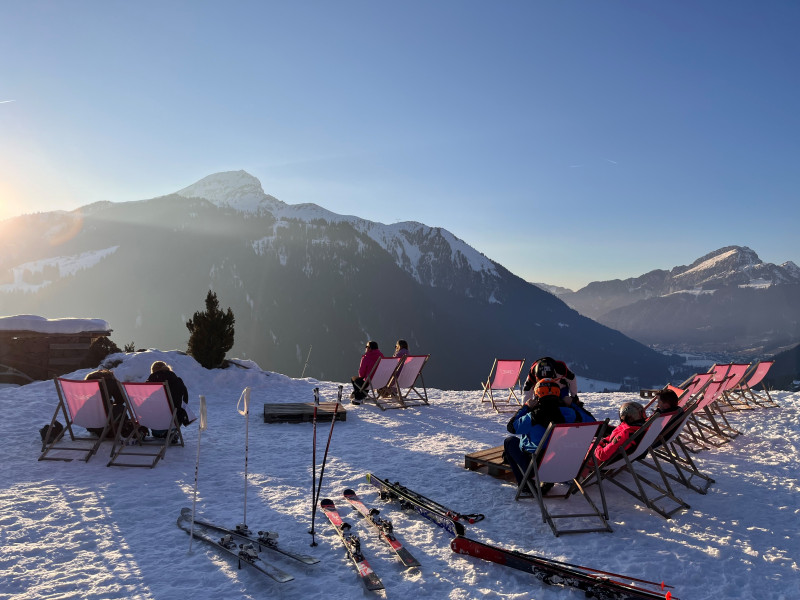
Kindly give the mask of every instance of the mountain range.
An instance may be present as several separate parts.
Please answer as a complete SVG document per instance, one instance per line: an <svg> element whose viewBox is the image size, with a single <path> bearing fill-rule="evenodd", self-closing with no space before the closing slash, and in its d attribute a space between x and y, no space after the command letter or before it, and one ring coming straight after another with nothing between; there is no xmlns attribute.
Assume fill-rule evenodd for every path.
<svg viewBox="0 0 800 600"><path fill-rule="evenodd" d="M651 347L677 352L698 352L724 355L730 358L761 359L800 344L800 268L790 260L780 265L763 262L751 248L739 246L728 246L702 256L687 266L679 266L669 270L654 270L638 277L621 280L593 282L576 292L539 284L582 314L619 331Z"/></svg>
<svg viewBox="0 0 800 600"><path fill-rule="evenodd" d="M71 212L60 211L22 216L0 222L0 313L103 318L111 324L116 343L165 349L185 349L189 334L184 323L202 306L208 289L216 291L222 309L231 307L236 319L236 342L229 355L253 359L264 368L291 375L342 381L355 374L366 341L374 338L388 355L399 337L407 339L412 352L433 355L424 373L427 385L447 389L479 389L495 358L556 356L566 361L579 375L613 383L636 377L644 385L656 385L671 379L680 362L578 313L558 298L517 277L446 230L411 221L387 225L332 212L313 204L289 205L265 193L259 181L244 171L216 173L172 194L142 201L93 203Z"/></svg>

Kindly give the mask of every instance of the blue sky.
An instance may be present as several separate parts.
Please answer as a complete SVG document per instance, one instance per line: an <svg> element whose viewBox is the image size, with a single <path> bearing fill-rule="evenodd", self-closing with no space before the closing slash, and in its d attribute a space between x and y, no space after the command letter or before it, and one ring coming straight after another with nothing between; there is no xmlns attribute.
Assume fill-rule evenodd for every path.
<svg viewBox="0 0 800 600"><path fill-rule="evenodd" d="M767 262L800 261L797 232L800 221L800 1L655 1L488 1L160 2L3 0L0 13L0 219L27 212L75 208L98 200L129 201L165 195L214 172L243 169L259 178L266 192L288 203L314 202L332 211L387 223L409 219L445 228L522 277L577 289L591 281L636 276L650 270L686 264L723 245L749 245Z"/></svg>

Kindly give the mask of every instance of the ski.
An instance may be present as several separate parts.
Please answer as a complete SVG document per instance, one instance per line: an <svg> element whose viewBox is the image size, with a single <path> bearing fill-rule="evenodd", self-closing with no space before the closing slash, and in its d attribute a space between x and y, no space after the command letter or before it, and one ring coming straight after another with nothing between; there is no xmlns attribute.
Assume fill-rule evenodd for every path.
<svg viewBox="0 0 800 600"><path fill-rule="evenodd" d="M405 567L413 567L420 566L420 564L403 545L393 533L393 526L390 520L380 517L377 508L369 509L352 489L344 489L343 496L371 525L377 529L380 536L392 549Z"/></svg>
<svg viewBox="0 0 800 600"><path fill-rule="evenodd" d="M237 559L239 569L244 564L280 583L284 583L293 580L294 576L280 569L261 559L255 546L250 542L238 545L231 534L225 534L221 539L217 540L196 529L192 532L191 519L187 520L183 513L177 520L177 525L188 534L212 546L222 553Z"/></svg>
<svg viewBox="0 0 800 600"><path fill-rule="evenodd" d="M421 515L446 531L453 536L463 536L465 532L465 527L457 518L434 506L426 503L414 494L408 494L403 487L398 484L391 484L368 472L366 476L368 482L375 486L380 492L381 500L398 500L403 508L413 508Z"/></svg>
<svg viewBox="0 0 800 600"><path fill-rule="evenodd" d="M320 505L321 510L327 517L334 527L342 542L349 556L355 565L362 580L366 588L370 590L377 590L384 589L384 586L380 579L372 569L362 553L358 536L349 532L351 527L349 523L343 521L340 516L337 510L334 502L330 499L325 498L321 500Z"/></svg>
<svg viewBox="0 0 800 600"><path fill-rule="evenodd" d="M538 580L546 584L577 588L583 591L586 596L600 600L679 600L669 591L664 591L668 586L642 580L633 580L651 585L654 589L649 589L625 582L627 576L611 573L606 573L514 551L501 548L463 537L456 537L451 543L451 549L457 553L472 556L533 574Z"/></svg>
<svg viewBox="0 0 800 600"><path fill-rule="evenodd" d="M255 535L251 530L243 528L238 524L235 529L230 529L204 520L195 516L194 523L208 529L211 529L219 533L232 535L252 543L256 543L271 551L277 552L302 563L309 565L319 563L321 560L315 557L290 551L280 547L277 542L278 536L278 532L263 531L259 531ZM181 515L191 523L191 508L182 508Z"/></svg>

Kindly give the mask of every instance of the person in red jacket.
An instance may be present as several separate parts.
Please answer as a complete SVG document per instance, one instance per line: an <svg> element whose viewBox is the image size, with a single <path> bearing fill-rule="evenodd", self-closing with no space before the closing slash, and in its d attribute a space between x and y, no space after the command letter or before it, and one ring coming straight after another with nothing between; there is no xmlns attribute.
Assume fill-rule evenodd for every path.
<svg viewBox="0 0 800 600"><path fill-rule="evenodd" d="M373 341L369 341L366 346L366 350L361 359L358 374L350 379L355 390L350 395L352 404L360 404L363 399L367 396L366 390L368 387L367 379L377 362L383 355L379 349L377 342Z"/></svg>
<svg viewBox="0 0 800 600"><path fill-rule="evenodd" d="M629 439L646 421L646 415L644 407L637 402L624 402L620 408L619 414L621 423L612 431L610 435L602 439L595 450L595 458L599 461L604 461L611 457L621 447L625 446ZM627 452L634 448L632 447L626 447Z"/></svg>

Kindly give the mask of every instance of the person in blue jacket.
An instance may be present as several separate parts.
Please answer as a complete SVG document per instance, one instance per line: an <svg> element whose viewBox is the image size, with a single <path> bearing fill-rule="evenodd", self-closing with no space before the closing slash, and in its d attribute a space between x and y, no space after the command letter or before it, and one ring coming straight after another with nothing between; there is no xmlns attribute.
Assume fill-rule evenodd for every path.
<svg viewBox="0 0 800 600"><path fill-rule="evenodd" d="M507 430L514 435L507 437L504 441L504 452L505 460L510 466L518 485L522 480L525 471L549 424L567 422L561 410L560 386L557 381L550 379L542 379L535 384L532 394L510 420L507 425Z"/></svg>

